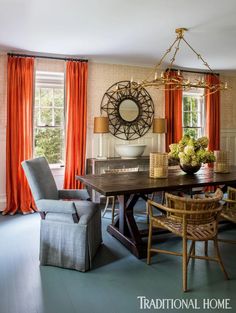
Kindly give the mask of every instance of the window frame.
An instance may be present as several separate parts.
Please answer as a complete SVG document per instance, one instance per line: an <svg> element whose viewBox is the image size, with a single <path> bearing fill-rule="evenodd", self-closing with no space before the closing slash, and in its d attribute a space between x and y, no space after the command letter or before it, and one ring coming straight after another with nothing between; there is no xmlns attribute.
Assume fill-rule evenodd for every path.
<svg viewBox="0 0 236 313"><path fill-rule="evenodd" d="M183 135L185 129L193 129L200 130L200 137L204 136L205 132L205 105L204 90L201 88L197 88L199 89L187 91L183 91L182 108L182 125ZM184 123L184 114L185 112L189 112L192 115L191 113L196 113L200 115L200 126L185 126ZM192 110L186 111L184 109L184 97L192 97L197 98L197 101L201 103L198 105L198 109L200 106L200 108L201 109L196 111L191 109Z"/></svg>
<svg viewBox="0 0 236 313"><path fill-rule="evenodd" d="M48 71L44 71L36 70L35 72L34 95L33 121L33 154L35 157L35 137L37 129L60 129L63 133L63 142L61 147L62 153L62 162L54 163L49 163L50 168L60 168L64 167L65 163L65 150L66 128L66 112L65 89L65 73L61 71L59 72ZM36 104L36 89L39 88L39 93L41 88L51 88L53 94L52 96L53 102L51 106L41 106L40 102L41 98L39 94L39 102L40 103ZM42 123L37 124L36 111L38 109L51 109L52 113L51 118L52 118L51 125L47 125ZM55 106L55 97L54 93L57 88L63 88L63 106ZM55 125L55 109L62 109L63 113L62 115L63 121L62 125ZM39 75L40 79L36 76ZM41 122L41 117L39 121Z"/></svg>

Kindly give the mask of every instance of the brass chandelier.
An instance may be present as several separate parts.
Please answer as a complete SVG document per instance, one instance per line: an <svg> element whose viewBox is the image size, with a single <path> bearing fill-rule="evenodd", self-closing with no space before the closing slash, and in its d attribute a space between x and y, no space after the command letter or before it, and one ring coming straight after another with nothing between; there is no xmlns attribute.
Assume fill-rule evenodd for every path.
<svg viewBox="0 0 236 313"><path fill-rule="evenodd" d="M203 58L200 54L195 51L190 44L186 41L184 37L184 32L188 30L185 28L177 28L175 31L177 35L176 38L169 48L162 57L159 62L154 68L152 72L152 79L146 79L141 82L134 83L131 77L131 88L138 89L142 87L154 87L155 89L170 90L181 90L185 91L189 90L193 88L204 88L210 94L223 90L227 90L228 86L227 82L220 81L219 76L215 73L213 71L207 62ZM176 75L172 75L170 71L174 69L174 63L182 41L186 43L186 44L203 64L207 68L208 72L216 77L216 83L212 83L210 84L202 77L198 79L194 78L192 79L184 77L184 70L181 71L180 69L176 70ZM167 56L171 54L172 51L173 55L170 60L170 64L164 73L163 69L163 62ZM119 85L115 87L119 90Z"/></svg>

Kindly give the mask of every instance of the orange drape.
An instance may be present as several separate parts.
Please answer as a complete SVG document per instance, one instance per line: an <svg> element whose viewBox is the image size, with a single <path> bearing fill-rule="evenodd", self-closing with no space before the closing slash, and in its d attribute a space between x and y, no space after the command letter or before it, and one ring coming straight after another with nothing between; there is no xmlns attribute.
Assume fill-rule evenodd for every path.
<svg viewBox="0 0 236 313"><path fill-rule="evenodd" d="M209 140L208 149L213 151L214 150L220 150L220 91L210 94L210 91L206 91L205 98L206 120L206 134ZM205 78L206 79L206 83L210 85L219 83L219 78L216 76L212 74L207 74ZM217 186L209 186L205 188L205 191L212 192L216 190ZM213 163L209 163L207 167L213 167Z"/></svg>
<svg viewBox="0 0 236 313"><path fill-rule="evenodd" d="M88 63L77 61L67 61L66 66L66 94L67 116L66 139L66 154L65 171L64 188L69 189L81 188L81 183L75 179L75 175L83 175L85 171L86 137L87 123L87 81Z"/></svg>
<svg viewBox="0 0 236 313"><path fill-rule="evenodd" d="M34 62L34 58L26 58L9 56L8 58L7 99L7 131L6 154L6 183L7 205L3 213L4 214L13 214L18 211L26 214L34 211L34 206L31 194L21 166L21 162L32 157L33 131L33 84Z"/></svg>
<svg viewBox="0 0 236 313"><path fill-rule="evenodd" d="M220 148L220 91L214 92L216 93L211 94L207 91L205 96L206 118L206 135L207 135L209 139L209 143L208 148L210 150L219 150ZM219 83L219 78L216 76L211 74L207 74L206 77L206 82L210 85Z"/></svg>
<svg viewBox="0 0 236 313"><path fill-rule="evenodd" d="M173 143L177 143L182 137L182 90L180 89L172 90L168 90L168 85L164 87L166 88L165 92L165 117L167 120L167 124L166 145L166 150L168 153L169 149L169 145ZM177 71L170 71L169 73L169 77L177 77Z"/></svg>

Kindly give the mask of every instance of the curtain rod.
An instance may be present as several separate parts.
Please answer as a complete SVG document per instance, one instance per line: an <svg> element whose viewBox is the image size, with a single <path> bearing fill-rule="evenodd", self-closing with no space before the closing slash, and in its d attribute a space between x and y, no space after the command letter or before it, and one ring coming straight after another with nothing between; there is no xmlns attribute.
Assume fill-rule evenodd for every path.
<svg viewBox="0 0 236 313"><path fill-rule="evenodd" d="M24 54L14 53L9 53L6 55L10 56L21 57L31 57L36 58L49 59L60 60L69 61L73 61L88 62L88 60L86 59L81 59L66 57L55 57L49 56L33 55Z"/></svg>
<svg viewBox="0 0 236 313"><path fill-rule="evenodd" d="M177 69L171 69L174 71L178 71L178 70L182 72L190 73L201 74L211 74L210 70L209 72L203 71L197 71L191 70ZM215 73L214 71L214 75L218 75L219 77L219 73ZM168 71L168 70L169 69L165 70Z"/></svg>

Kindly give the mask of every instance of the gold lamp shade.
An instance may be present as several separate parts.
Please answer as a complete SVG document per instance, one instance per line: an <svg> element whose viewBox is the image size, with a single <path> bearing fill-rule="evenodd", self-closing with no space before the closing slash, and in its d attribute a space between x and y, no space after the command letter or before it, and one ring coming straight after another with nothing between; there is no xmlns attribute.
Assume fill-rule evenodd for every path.
<svg viewBox="0 0 236 313"><path fill-rule="evenodd" d="M108 133L109 131L109 122L108 117L104 117L100 116L101 117L94 117L94 133Z"/></svg>
<svg viewBox="0 0 236 313"><path fill-rule="evenodd" d="M153 121L153 133L166 133L167 131L167 122L165 118L154 118Z"/></svg>

